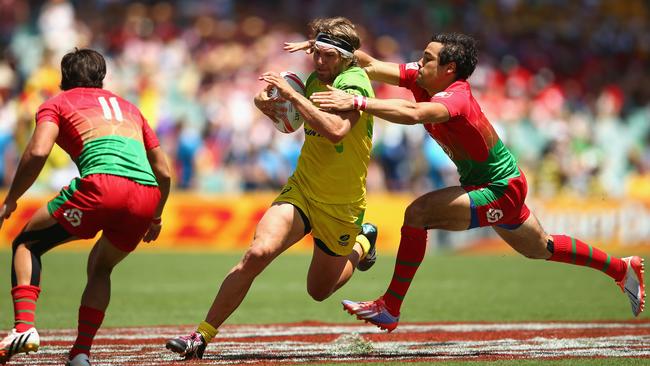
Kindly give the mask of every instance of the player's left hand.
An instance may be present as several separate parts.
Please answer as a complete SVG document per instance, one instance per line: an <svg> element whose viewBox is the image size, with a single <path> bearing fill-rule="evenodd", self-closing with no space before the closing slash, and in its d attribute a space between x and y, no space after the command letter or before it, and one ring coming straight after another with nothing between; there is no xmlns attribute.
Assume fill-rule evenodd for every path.
<svg viewBox="0 0 650 366"><path fill-rule="evenodd" d="M159 235L162 228L162 221L155 221L155 220L151 222L151 223L148 230L144 236L143 241L148 243L157 239Z"/></svg>
<svg viewBox="0 0 650 366"><path fill-rule="evenodd" d="M6 219L10 217L11 213L15 211L17 207L17 203L13 201L5 201L5 203L0 206L0 228L1 228L4 221Z"/></svg>
<svg viewBox="0 0 650 366"><path fill-rule="evenodd" d="M354 95L348 93L342 90L333 87L327 84L328 91L320 92L314 92L310 97L311 101L318 104L321 109L339 111L348 111L354 109Z"/></svg>
<svg viewBox="0 0 650 366"><path fill-rule="evenodd" d="M286 100L290 99L290 98L293 93L297 93L289 84L279 73L273 72L266 72L259 77L259 79L268 83L276 88L281 98Z"/></svg>

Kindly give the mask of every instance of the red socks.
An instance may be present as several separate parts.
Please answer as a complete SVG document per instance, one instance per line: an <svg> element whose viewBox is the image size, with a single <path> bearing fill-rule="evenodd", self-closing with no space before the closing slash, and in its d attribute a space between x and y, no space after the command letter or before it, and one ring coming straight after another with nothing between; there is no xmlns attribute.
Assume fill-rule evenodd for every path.
<svg viewBox="0 0 650 366"><path fill-rule="evenodd" d="M80 306L78 320L78 335L72 348L69 355L69 359L73 359L77 355L83 353L90 356L90 350L97 331L103 322L104 312L99 310L84 306Z"/></svg>
<svg viewBox="0 0 650 366"><path fill-rule="evenodd" d="M599 270L611 277L616 281L620 281L624 276L627 268L625 262L618 258L612 257L606 253L596 248L590 246L577 239L563 235L552 235L553 239L553 246L552 255L548 260L579 265L586 266Z"/></svg>
<svg viewBox="0 0 650 366"><path fill-rule="evenodd" d="M12 288L11 292L14 304L14 317L15 321L14 326L17 332L24 332L35 326L35 316L36 304L40 291L40 287L29 285L20 285Z"/></svg>
<svg viewBox="0 0 650 366"><path fill-rule="evenodd" d="M395 316L399 315L402 302L415 275L424 257L427 245L427 230L416 228L404 225L401 230L401 238L396 260L393 277L390 284L383 297L383 299L390 313Z"/></svg>

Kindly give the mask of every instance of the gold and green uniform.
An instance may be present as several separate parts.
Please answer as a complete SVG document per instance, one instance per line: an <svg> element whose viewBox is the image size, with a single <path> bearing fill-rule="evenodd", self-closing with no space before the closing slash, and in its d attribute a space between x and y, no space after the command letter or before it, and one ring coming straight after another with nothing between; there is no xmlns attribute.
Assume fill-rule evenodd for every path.
<svg viewBox="0 0 650 366"><path fill-rule="evenodd" d="M295 172L290 178L276 202L289 202L299 207L308 218L317 244L323 249L327 249L337 255L346 255L350 253L363 220L366 204L366 178L372 145L373 117L363 111L358 121L340 142L334 143L317 132L306 121L304 127L305 139ZM363 69L355 66L347 69L336 77L332 86L352 94L374 97L374 93L369 79ZM316 73L312 73L308 78L306 84L306 98L316 91L327 91L327 86L317 78Z"/></svg>

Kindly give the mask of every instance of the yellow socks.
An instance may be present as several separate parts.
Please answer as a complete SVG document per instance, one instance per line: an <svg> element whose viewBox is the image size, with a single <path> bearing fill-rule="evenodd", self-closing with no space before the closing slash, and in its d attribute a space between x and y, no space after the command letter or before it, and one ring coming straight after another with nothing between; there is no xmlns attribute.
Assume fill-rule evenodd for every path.
<svg viewBox="0 0 650 366"><path fill-rule="evenodd" d="M356 238L356 242L359 243L362 248L363 252L363 254L360 258L359 260L363 260L366 256L368 253L370 249L370 243L366 236L362 235L358 235Z"/></svg>
<svg viewBox="0 0 650 366"><path fill-rule="evenodd" d="M202 321L199 325L197 331L198 332L202 335L206 343L210 343L213 338L217 335L218 331L218 329L214 328L212 325L205 321Z"/></svg>

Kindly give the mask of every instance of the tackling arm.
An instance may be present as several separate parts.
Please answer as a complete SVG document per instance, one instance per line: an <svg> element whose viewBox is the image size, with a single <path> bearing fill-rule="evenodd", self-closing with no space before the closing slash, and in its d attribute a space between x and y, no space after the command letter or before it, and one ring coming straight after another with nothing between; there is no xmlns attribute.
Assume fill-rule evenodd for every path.
<svg viewBox="0 0 650 366"><path fill-rule="evenodd" d="M354 96L332 87L328 86L329 91L313 93L310 98L314 103L319 103L320 107L327 110L340 111L347 111L357 109L361 109L375 116L395 123L411 125L413 124L434 123L446 122L450 117L447 107L443 104L434 102L415 102L399 99L382 99Z"/></svg>
<svg viewBox="0 0 650 366"><path fill-rule="evenodd" d="M399 64L390 62L381 61L360 50L356 50L354 54L357 59L359 64L366 72L369 78L374 81L378 81L397 86L399 85L400 73Z"/></svg>

